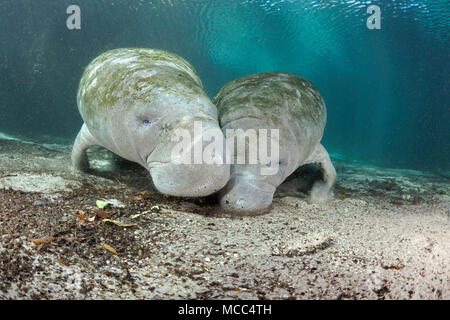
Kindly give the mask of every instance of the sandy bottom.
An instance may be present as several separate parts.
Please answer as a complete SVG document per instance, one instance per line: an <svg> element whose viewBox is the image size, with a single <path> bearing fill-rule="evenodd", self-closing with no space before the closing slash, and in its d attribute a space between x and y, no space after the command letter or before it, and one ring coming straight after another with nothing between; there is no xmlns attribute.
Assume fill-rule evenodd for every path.
<svg viewBox="0 0 450 320"><path fill-rule="evenodd" d="M33 144L12 140L0 140L0 298L25 299L343 299L450 299L450 198L448 177L407 170L384 169L335 160L338 176L334 199L326 204L310 204L306 194L317 174L311 167L298 172L279 189L270 214L253 217L231 217L220 212L215 197L199 199L180 199L160 195L151 186L148 174L142 168L119 161L103 149L89 150L93 169L89 174L72 172L69 165L70 146ZM114 201L103 210L98 209L95 202L100 199ZM106 218L121 222L122 226L102 220ZM131 217L146 211L151 212L137 217Z"/></svg>

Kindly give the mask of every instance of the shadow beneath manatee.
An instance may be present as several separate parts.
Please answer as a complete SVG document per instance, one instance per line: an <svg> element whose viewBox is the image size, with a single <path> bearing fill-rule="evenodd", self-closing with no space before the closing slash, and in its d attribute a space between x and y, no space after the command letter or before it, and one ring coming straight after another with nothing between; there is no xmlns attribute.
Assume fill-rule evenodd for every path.
<svg viewBox="0 0 450 320"><path fill-rule="evenodd" d="M323 181L323 175L318 166L313 164L309 164L300 167L285 180L277 189L274 195L274 198L280 198L290 196L290 197L307 198L312 189L313 185L318 181ZM272 209L272 204L269 208L249 213L241 213L237 214L232 212L228 212L221 209L219 204L218 193L206 197L200 198L194 198L187 200L199 206L195 213L196 213L208 216L227 217L238 218L248 216L256 216L270 213Z"/></svg>
<svg viewBox="0 0 450 320"><path fill-rule="evenodd" d="M224 217L237 218L245 216L254 216L266 214L271 212L272 206L264 210L256 212L238 214L222 210L219 203L218 192L205 197L189 198L176 197L160 194L154 186L149 172L139 164L126 160L104 148L95 146L88 149L87 153L90 167L87 173L96 176L104 178L124 185L129 189L138 191L147 190L151 191L152 197L156 202L169 204L173 210L186 211L210 217ZM277 189L273 198L289 197L307 198L313 186L316 181L323 181L322 173L316 165L311 164L300 167L285 180Z"/></svg>
<svg viewBox="0 0 450 320"><path fill-rule="evenodd" d="M92 175L114 181L118 183L123 184L132 189L140 190L149 189L156 190L153 185L149 172L144 168L135 162L129 161L117 155L105 148L97 146L92 146L87 150L87 154L89 163L89 169L87 169L86 173Z"/></svg>
<svg viewBox="0 0 450 320"><path fill-rule="evenodd" d="M290 197L307 198L312 189L313 185L318 181L323 181L323 175L318 166L313 164L306 165L299 168L286 179L277 189L273 198L280 198L290 196ZM255 216L267 214L272 211L272 205L266 209L249 213L241 213L237 214L232 212L228 212L221 209L219 204L218 193L206 197L189 199L188 201L190 201L198 206L196 213L208 216L227 217L238 218L248 216Z"/></svg>
<svg viewBox="0 0 450 320"><path fill-rule="evenodd" d="M277 189L273 198L290 197L307 198L314 184L318 181L323 181L323 175L320 170L318 166L314 164L306 164L308 165L301 166L288 177L286 179Z"/></svg>

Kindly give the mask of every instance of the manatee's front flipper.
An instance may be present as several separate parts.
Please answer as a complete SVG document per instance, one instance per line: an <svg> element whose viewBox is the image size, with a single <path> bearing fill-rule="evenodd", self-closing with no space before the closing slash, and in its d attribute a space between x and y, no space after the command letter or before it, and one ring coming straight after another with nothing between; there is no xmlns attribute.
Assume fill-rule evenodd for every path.
<svg viewBox="0 0 450 320"><path fill-rule="evenodd" d="M316 181L310 193L311 201L316 202L326 202L331 195L331 190L335 182L336 178L336 171L332 163L328 153L322 145L318 144L311 155L305 162L305 164L312 163L317 164L322 172L324 181Z"/></svg>
<svg viewBox="0 0 450 320"><path fill-rule="evenodd" d="M91 134L84 123L76 138L73 146L71 159L72 161L72 165L74 169L82 171L86 171L89 167L86 151L89 147L94 145L98 145L97 141Z"/></svg>

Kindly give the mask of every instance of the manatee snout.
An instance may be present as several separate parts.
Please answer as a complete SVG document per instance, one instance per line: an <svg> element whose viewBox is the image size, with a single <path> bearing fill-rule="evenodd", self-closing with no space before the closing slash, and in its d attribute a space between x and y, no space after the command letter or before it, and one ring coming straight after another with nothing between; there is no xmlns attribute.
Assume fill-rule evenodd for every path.
<svg viewBox="0 0 450 320"><path fill-rule="evenodd" d="M196 197L209 195L219 190L225 186L229 177L229 167L225 165L191 165L167 163L154 166L150 170L152 180L157 190L164 194L183 197Z"/></svg>
<svg viewBox="0 0 450 320"><path fill-rule="evenodd" d="M274 193L276 189L274 186L262 181L257 181L251 177L233 176L225 188L221 190L219 195L221 207L226 211L241 215L257 215L266 212L272 203Z"/></svg>
<svg viewBox="0 0 450 320"><path fill-rule="evenodd" d="M152 153L147 160L148 167L154 185L161 193L184 197L190 197L207 196L223 188L228 182L230 175L230 165L224 163L223 149L208 148L208 133L211 131L216 134L215 139L219 140L217 145L224 145L224 137L217 123L206 124L205 128L198 132L192 129L194 120L185 121L183 126L178 126L175 130L184 131L187 135L178 140L164 143L158 146Z"/></svg>

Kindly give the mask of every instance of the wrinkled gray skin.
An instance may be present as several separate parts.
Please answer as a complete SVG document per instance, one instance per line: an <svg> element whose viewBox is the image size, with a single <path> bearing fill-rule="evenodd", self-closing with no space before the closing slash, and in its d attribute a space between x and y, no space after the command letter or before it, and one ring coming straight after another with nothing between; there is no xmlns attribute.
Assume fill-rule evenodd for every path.
<svg viewBox="0 0 450 320"><path fill-rule="evenodd" d="M220 202L222 207L227 210L242 214L253 214L261 212L270 207L276 188L292 173L299 167L305 164L314 163L319 166L323 174L324 182L316 182L311 193L312 201L323 201L327 199L336 177L336 172L330 160L328 153L320 143L326 122L326 110L324 102L318 90L307 80L297 75L279 72L270 72L249 75L232 81L223 87L215 96L213 100L219 110L219 121L224 134L227 129L279 129L279 148L280 160L278 172L274 175L261 175L261 164L236 164L236 158L231 170L231 178L226 187L220 191Z"/></svg>
<svg viewBox="0 0 450 320"><path fill-rule="evenodd" d="M219 130L217 110L203 90L202 83L192 66L184 59L174 54L159 50L131 48L114 50L103 53L89 64L84 73L79 86L77 99L78 107L84 123L74 143L72 155L72 163L75 168L81 170L88 166L85 150L90 146L95 145L103 146L123 158L138 163L149 170L155 187L162 193L175 196L195 197L208 195L222 188L228 182L231 166L219 164L174 164L171 157L172 149L176 143L170 140L175 129L186 129L190 132L193 142L190 147L194 148L194 144L201 144L201 151L204 146L201 135L194 136L193 121L202 121L203 129L215 128ZM213 155L213 160L222 155Z"/></svg>

